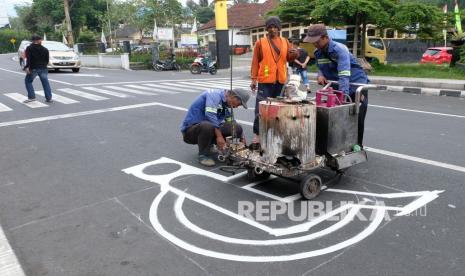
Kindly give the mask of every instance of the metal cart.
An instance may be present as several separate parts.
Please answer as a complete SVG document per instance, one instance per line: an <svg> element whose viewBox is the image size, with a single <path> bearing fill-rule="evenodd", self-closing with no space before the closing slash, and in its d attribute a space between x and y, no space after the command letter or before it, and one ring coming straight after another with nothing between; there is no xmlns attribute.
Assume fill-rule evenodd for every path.
<svg viewBox="0 0 465 276"><path fill-rule="evenodd" d="M367 153L357 145L359 104L362 90L375 87L371 85L360 85L356 91L355 102L353 102L341 92L332 89L328 86L316 92L316 98L299 101L294 101L283 98L268 99L259 103L261 149L254 149L243 144L240 140L229 137L227 150L217 156L219 160L227 162L231 166L223 167L224 170L239 169L246 169L249 180L254 181L266 179L271 175L287 178L300 178L300 192L305 199L312 199L318 196L321 191L322 180L314 170L325 167L334 170L337 174L341 174L350 167L367 161Z"/></svg>

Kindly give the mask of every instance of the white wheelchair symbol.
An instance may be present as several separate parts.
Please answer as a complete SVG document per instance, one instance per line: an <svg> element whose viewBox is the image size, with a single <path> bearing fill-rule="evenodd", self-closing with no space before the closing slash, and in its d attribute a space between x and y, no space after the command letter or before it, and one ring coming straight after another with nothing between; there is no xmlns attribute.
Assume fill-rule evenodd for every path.
<svg viewBox="0 0 465 276"><path fill-rule="evenodd" d="M417 210L437 198L442 191L427 191L379 194L366 192L336 189L326 189L325 192L348 194L365 197L370 196L385 199L413 198L415 199L403 207L372 204L363 204L367 201L345 204L314 219L295 225L283 228L273 228L193 195L170 185L171 181L178 177L189 175L200 175L212 178L222 182L228 182L238 176L227 177L191 166L168 158L164 157L157 160L127 168L122 171L144 180L159 184L161 191L155 198L151 206L149 214L151 224L158 233L171 242L184 249L194 253L214 258L243 262L270 262L291 261L319 256L338 251L361 241L373 233L379 227L388 211L395 212L394 216L405 216ZM271 246L297 244L314 240L329 235L350 223L362 209L372 209L373 213L368 226L354 236L348 238L341 242L320 249L285 255L265 255L257 256L233 254L202 248L179 238L164 228L159 219L159 206L163 199L169 192L177 195L174 211L179 222L196 234L225 243L249 246ZM190 200L243 223L261 230L269 236L283 238L257 240L229 237L201 228L189 220L183 212L182 207L186 199ZM144 173L144 169L154 165L174 164L180 167L176 172L158 175L151 175ZM347 212L343 219L318 232L308 233L310 229L343 212ZM254 190L249 184L243 188L249 190ZM301 234L301 236L284 238L285 236ZM290 198L284 198L283 201L288 202ZM298 199L293 195L292 200Z"/></svg>

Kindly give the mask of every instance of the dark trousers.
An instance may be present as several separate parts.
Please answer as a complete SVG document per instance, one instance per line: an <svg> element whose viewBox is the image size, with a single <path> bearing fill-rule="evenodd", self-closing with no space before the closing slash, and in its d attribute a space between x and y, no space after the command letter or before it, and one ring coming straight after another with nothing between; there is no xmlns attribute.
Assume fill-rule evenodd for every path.
<svg viewBox="0 0 465 276"><path fill-rule="evenodd" d="M362 103L360 106L359 110L358 121L358 145L362 146L363 144L364 128L364 124L367 111L367 103Z"/></svg>
<svg viewBox="0 0 465 276"><path fill-rule="evenodd" d="M255 117L253 127L253 133L257 135L259 134L259 102L265 100L269 97L271 98L275 98L279 96L280 96L283 86L283 84L278 83L272 84L268 84L260 83L259 82L257 90L258 89L256 100L255 111Z"/></svg>
<svg viewBox="0 0 465 276"><path fill-rule="evenodd" d="M195 145L197 143L199 150L199 155L209 155L210 151L210 146L216 143L215 128L210 122L206 121L199 122L201 123L190 126L183 135L184 142ZM232 131L233 123L225 123L220 126L220 130L224 138L232 135ZM235 138L241 138L243 132L242 127L238 124L234 122L235 134L236 132Z"/></svg>
<svg viewBox="0 0 465 276"><path fill-rule="evenodd" d="M35 92L32 84L34 80L38 75L39 77L43 87L46 100L50 100L52 99L52 95L50 85L48 79L48 69L46 68L44 69L32 69L30 74L27 74L25 78L25 84L27 91L28 95L28 99L35 99Z"/></svg>
<svg viewBox="0 0 465 276"><path fill-rule="evenodd" d="M363 145L364 128L364 124L366 116L368 103L368 91L363 90L365 91L362 91L362 96L363 94L364 98L363 102L361 102L359 110L358 121L358 139L357 144L361 146ZM352 101L356 102L355 101L355 94L352 94L351 97Z"/></svg>

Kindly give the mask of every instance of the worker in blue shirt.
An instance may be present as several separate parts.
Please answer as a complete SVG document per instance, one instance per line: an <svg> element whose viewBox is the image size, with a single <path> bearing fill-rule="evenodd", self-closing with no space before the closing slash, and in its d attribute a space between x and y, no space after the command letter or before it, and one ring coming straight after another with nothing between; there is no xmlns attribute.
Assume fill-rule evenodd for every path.
<svg viewBox="0 0 465 276"><path fill-rule="evenodd" d="M358 86L350 85L350 83L365 84L369 82L367 75L363 69L345 45L334 41L329 37L326 28L325 24L316 24L310 26L307 31L307 35L303 41L311 43L316 47L315 54L316 62L319 70L317 82L321 85L326 85L329 80L338 81L338 90L342 91L347 94L355 101L355 92ZM367 111L368 99L368 95L367 91L363 91L361 97L361 103L359 111L358 126L358 143L362 148L363 146L364 123Z"/></svg>
<svg viewBox="0 0 465 276"><path fill-rule="evenodd" d="M248 90L237 88L231 90L217 89L211 89L204 92L194 100L190 107L184 120L181 126L181 130L184 142L191 144L197 144L199 149L199 163L205 166L214 166L215 162L210 156L210 149L212 145L216 143L217 147L222 151L226 145L225 137L232 136L233 124L235 131L235 137L239 138L243 138L242 127L232 120L229 108L236 108L241 105L247 109L247 102L250 96Z"/></svg>

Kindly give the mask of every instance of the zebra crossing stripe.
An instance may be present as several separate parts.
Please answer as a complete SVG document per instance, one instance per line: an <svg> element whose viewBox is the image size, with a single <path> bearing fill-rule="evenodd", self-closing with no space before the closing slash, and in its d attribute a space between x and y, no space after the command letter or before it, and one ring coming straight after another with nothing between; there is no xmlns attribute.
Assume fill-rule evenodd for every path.
<svg viewBox="0 0 465 276"><path fill-rule="evenodd" d="M121 98L123 98L132 97L129 95L127 95L123 93L116 92L103 89L95 87L80 87L83 89L89 90L95 92L109 95Z"/></svg>
<svg viewBox="0 0 465 276"><path fill-rule="evenodd" d="M111 89L125 92L134 94L143 95L149 95L153 96L154 95L159 95L155 93L146 92L128 88L115 86L105 86L103 87Z"/></svg>
<svg viewBox="0 0 465 276"><path fill-rule="evenodd" d="M180 88L174 87L170 87L163 84L157 84L147 83L142 85L147 86L157 89L157 91L161 92L162 93L172 93L174 92L176 94L181 92L183 92L178 89ZM167 91L167 90L171 90L172 91Z"/></svg>
<svg viewBox="0 0 465 276"><path fill-rule="evenodd" d="M56 89L58 90L67 93L77 96L85 98L96 101L108 100L108 98L96 95L81 91L69 88L64 88L60 89Z"/></svg>
<svg viewBox="0 0 465 276"><path fill-rule="evenodd" d="M11 111L12 109L5 105L1 103L0 104L0 112Z"/></svg>
<svg viewBox="0 0 465 276"><path fill-rule="evenodd" d="M233 88L239 88L250 89L250 85L240 84L242 83L237 83L233 82L232 85ZM212 86L217 85L227 85L229 89L230 87L230 83L218 82L212 81L207 82L212 84Z"/></svg>
<svg viewBox="0 0 465 276"><path fill-rule="evenodd" d="M165 91L158 89L154 87L150 87L138 85L124 85L127 87L136 89L140 89L144 90L153 91L161 93L170 94L175 94L179 93L178 91L174 92L170 91Z"/></svg>
<svg viewBox="0 0 465 276"><path fill-rule="evenodd" d="M227 89L230 87L226 85L215 85L206 83L190 82L189 83L185 83L191 86L205 87L203 88L207 89L211 89L220 88Z"/></svg>
<svg viewBox="0 0 465 276"><path fill-rule="evenodd" d="M191 84L187 84L173 83L169 83L170 87L171 86L177 87L185 89L190 89L186 91L182 91L184 92L197 93L197 92L198 91L202 91L205 90L204 88L192 86ZM196 91L192 91L194 90L198 90ZM174 87L173 89L175 89Z"/></svg>
<svg viewBox="0 0 465 276"><path fill-rule="evenodd" d="M73 99L72 99L53 93L52 96L53 101L59 102L65 104L73 104L78 103L80 102ZM36 95L38 95L42 97L44 97L43 91L37 91Z"/></svg>
<svg viewBox="0 0 465 276"><path fill-rule="evenodd" d="M8 93L4 95L6 96L17 102L24 104L30 108L37 108L48 107L48 105L42 103L37 101L35 101L27 103L22 103L29 98L21 94L17 93Z"/></svg>

